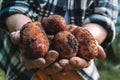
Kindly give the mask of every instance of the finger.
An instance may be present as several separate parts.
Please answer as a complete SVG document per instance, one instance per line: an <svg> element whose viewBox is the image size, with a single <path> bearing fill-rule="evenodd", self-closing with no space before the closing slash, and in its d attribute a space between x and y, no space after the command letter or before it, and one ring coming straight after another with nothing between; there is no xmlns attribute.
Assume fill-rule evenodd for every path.
<svg viewBox="0 0 120 80"><path fill-rule="evenodd" d="M46 62L49 64L53 63L59 56L59 53L58 52L54 50L50 50L46 56L45 57Z"/></svg>
<svg viewBox="0 0 120 80"><path fill-rule="evenodd" d="M14 44L19 44L20 38L20 31L15 31L17 32L13 32L10 34L11 40Z"/></svg>
<svg viewBox="0 0 120 80"><path fill-rule="evenodd" d="M81 58L77 57L73 57L71 58L69 63L71 64L74 69L82 69L88 67L90 65L90 61L88 62L85 60Z"/></svg>
<svg viewBox="0 0 120 80"><path fill-rule="evenodd" d="M41 67L41 69L46 67L56 61L59 56L59 53L58 52L54 50L50 50L45 57L46 63L45 65Z"/></svg>
<svg viewBox="0 0 120 80"><path fill-rule="evenodd" d="M100 46L97 40L96 42L98 49L98 53L97 58L101 59L103 59L101 60L106 59L106 54L103 48L103 47Z"/></svg>
<svg viewBox="0 0 120 80"><path fill-rule="evenodd" d="M106 59L106 54L103 48L99 45L98 46L98 56L97 57L103 60L104 59Z"/></svg>
<svg viewBox="0 0 120 80"><path fill-rule="evenodd" d="M44 69L43 71L47 74L49 75L52 74L59 72L63 69L61 65L60 67L60 64L56 62L54 63L50 66Z"/></svg>
<svg viewBox="0 0 120 80"><path fill-rule="evenodd" d="M44 58L42 58L34 59L34 60L26 58L25 56L21 54L20 56L20 60L23 65L26 69L32 69L39 68L44 65L45 65L46 62Z"/></svg>
<svg viewBox="0 0 120 80"><path fill-rule="evenodd" d="M65 70L70 69L72 69L72 66L70 64L68 59L61 59L59 62L59 63Z"/></svg>

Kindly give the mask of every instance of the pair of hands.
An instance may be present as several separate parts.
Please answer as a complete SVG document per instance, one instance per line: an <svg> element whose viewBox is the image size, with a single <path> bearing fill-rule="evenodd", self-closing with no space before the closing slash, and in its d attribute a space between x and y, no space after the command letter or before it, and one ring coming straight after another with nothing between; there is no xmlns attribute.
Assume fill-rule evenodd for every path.
<svg viewBox="0 0 120 80"><path fill-rule="evenodd" d="M77 57L73 57L69 59L60 59L59 61L57 60L59 56L59 53L57 51L53 50L48 51L48 52L45 57L41 57L33 60L34 59L30 59L26 58L24 54L25 50L19 42L20 38L20 31L15 31L17 32L12 32L11 35L11 39L13 43L18 45L20 49L20 60L23 65L25 68L31 70L29 69L33 69L37 68L43 71L47 74L53 74L59 72L60 72L65 69L76 70L82 69L88 67L90 65L90 61L87 61L82 58L75 56ZM98 43L97 41L96 41L98 48L99 52L98 50L99 54L98 52L98 58L103 59L107 58L106 57L105 53L103 49Z"/></svg>

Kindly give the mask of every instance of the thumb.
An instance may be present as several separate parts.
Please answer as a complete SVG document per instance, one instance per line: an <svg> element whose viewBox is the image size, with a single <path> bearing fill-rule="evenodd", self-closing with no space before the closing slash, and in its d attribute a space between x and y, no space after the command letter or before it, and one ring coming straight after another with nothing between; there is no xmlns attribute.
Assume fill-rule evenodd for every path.
<svg viewBox="0 0 120 80"><path fill-rule="evenodd" d="M10 34L11 40L14 44L19 44L20 40L20 31L15 31L17 32L13 32Z"/></svg>
<svg viewBox="0 0 120 80"><path fill-rule="evenodd" d="M98 56L97 57L103 60L106 59L106 54L103 48L98 44L97 47L98 45Z"/></svg>

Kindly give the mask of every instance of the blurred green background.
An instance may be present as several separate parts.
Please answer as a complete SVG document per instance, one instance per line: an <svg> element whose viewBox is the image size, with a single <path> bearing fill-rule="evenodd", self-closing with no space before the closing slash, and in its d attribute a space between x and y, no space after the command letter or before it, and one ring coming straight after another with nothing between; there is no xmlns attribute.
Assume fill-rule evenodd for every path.
<svg viewBox="0 0 120 80"><path fill-rule="evenodd" d="M110 46L105 49L107 54L107 59L105 60L100 60L96 59L95 62L96 60L96 64L100 74L100 79L98 80L120 80L120 6L119 4L118 10L119 8L119 13L118 20L116 26L116 38L115 39ZM0 80L5 80L4 76L4 72L0 69ZM1 2L3 0L0 0L0 4ZM120 0L118 1L119 3L120 4Z"/></svg>

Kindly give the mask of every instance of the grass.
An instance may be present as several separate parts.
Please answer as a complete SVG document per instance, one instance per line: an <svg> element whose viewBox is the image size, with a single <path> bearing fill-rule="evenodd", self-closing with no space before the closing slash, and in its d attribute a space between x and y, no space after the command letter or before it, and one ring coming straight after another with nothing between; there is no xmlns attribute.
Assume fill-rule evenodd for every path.
<svg viewBox="0 0 120 80"><path fill-rule="evenodd" d="M114 70L108 70L110 71L104 70L106 71L99 71L100 75L101 76L99 80L120 80L120 71Z"/></svg>
<svg viewBox="0 0 120 80"><path fill-rule="evenodd" d="M0 68L0 80L5 80L4 73Z"/></svg>
<svg viewBox="0 0 120 80"><path fill-rule="evenodd" d="M99 74L100 72L100 76L99 80L120 80L120 63L116 64L114 64L108 60L102 61L98 60L100 61L96 61L98 62L96 63L98 68Z"/></svg>

